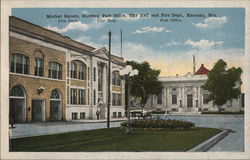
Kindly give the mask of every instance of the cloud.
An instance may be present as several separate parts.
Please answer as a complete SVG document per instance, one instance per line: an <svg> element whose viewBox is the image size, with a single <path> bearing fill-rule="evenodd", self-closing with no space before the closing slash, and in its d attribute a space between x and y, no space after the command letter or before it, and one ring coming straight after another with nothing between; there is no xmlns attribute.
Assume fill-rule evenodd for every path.
<svg viewBox="0 0 250 160"><path fill-rule="evenodd" d="M228 22L228 18L225 16L223 17L211 17L207 18L201 23L196 23L196 24L194 23L192 24L199 28L210 28L210 29L222 27L221 26Z"/></svg>
<svg viewBox="0 0 250 160"><path fill-rule="evenodd" d="M185 45L190 46L194 48L205 49L211 48L216 46L221 45L225 42L221 41L218 41L218 42L201 39L200 41L195 42L190 39L189 38L186 42L185 40Z"/></svg>
<svg viewBox="0 0 250 160"><path fill-rule="evenodd" d="M219 59L223 59L228 63L229 67L233 66L238 67L243 67L244 57L244 49L225 49L211 48L207 50L198 50L194 49L186 50L175 51L163 50L155 49L151 47L143 45L143 44L127 42L123 44L123 57L127 60L134 60L140 62L144 61L148 61L153 68L162 70L160 76L174 76L177 74L184 75L188 72L192 72L193 63L192 65L193 55L197 56L196 57L196 65L197 63L196 69L198 69L202 63L206 68L211 69L216 61ZM120 47L118 43L116 46L112 45L112 53L120 53Z"/></svg>
<svg viewBox="0 0 250 160"><path fill-rule="evenodd" d="M82 43L89 45L95 48L99 48L104 46L103 45L99 43L96 43L92 41L91 37L82 35L82 36L77 37L79 38L73 39L75 40Z"/></svg>
<svg viewBox="0 0 250 160"><path fill-rule="evenodd" d="M182 45L182 43L174 41L170 41L172 42L169 42L159 47L162 48L160 49L167 47L174 46L178 46Z"/></svg>
<svg viewBox="0 0 250 160"><path fill-rule="evenodd" d="M135 30L137 31L135 31L131 33L138 34L150 32L170 32L172 31L165 29L167 28L161 27L152 27L149 26L145 27L140 27L142 28Z"/></svg>
<svg viewBox="0 0 250 160"><path fill-rule="evenodd" d="M56 26L50 26L50 25L46 27L47 29L60 33L64 33L70 30L80 30L85 31L89 29L89 28L88 24L85 24L79 21L75 22L71 22L67 24L64 28L61 28L61 29Z"/></svg>

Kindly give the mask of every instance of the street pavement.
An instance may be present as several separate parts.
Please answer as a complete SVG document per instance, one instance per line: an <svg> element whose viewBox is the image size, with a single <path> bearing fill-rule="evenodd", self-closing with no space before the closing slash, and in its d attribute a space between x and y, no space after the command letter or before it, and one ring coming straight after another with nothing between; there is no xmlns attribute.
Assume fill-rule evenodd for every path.
<svg viewBox="0 0 250 160"><path fill-rule="evenodd" d="M53 122L35 123L31 123L15 124L13 129L10 129L10 137L11 139L16 138L29 137L34 136L45 135L62 133L78 131L89 130L104 128L107 128L107 125L106 120L78 120L80 121L70 122ZM123 119L112 120L112 122L110 122L110 127L118 127L122 121L125 121L124 117Z"/></svg>
<svg viewBox="0 0 250 160"><path fill-rule="evenodd" d="M193 122L196 126L214 128L229 129L233 131L227 136L207 151L215 152L213 151L224 151L243 152L244 150L244 116L242 115L195 115L191 116L191 115L187 116L183 115L175 115L171 116L164 116L164 120L165 119L176 119Z"/></svg>

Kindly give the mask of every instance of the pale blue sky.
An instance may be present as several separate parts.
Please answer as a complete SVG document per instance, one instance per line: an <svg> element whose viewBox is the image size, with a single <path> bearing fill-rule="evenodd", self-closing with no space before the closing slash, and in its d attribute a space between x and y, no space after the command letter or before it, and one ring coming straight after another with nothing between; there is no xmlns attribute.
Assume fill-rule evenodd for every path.
<svg viewBox="0 0 250 160"><path fill-rule="evenodd" d="M110 29L112 33L112 50L113 54L120 55L120 29L123 29L123 56L125 59L141 61L148 60L152 66L162 71L161 76L167 75L184 74L189 71L192 71L192 55L196 55L197 67L203 63L210 69L215 62L221 57L231 65L242 67L244 55L244 40L245 36L244 26L245 12L244 8L218 8L214 9L202 8L115 8L63 8L59 9L49 8L17 8L12 10L12 15L46 28L56 31L63 35L68 36L75 40L85 43L97 48L108 45L108 41L107 36ZM98 23L96 18L82 18L81 14L126 14L127 18L116 18L116 22L106 22L108 18L99 18L106 21L103 23ZM58 23L58 19L54 18L47 18L46 15L79 15L81 18L71 18L79 21L76 23ZM139 14L142 13L147 13L151 15L159 13L160 17L136 18L129 17L129 14ZM169 22L173 14L180 14L184 15L178 19L182 22ZM166 18L168 22L161 22L161 13L168 14L171 16ZM204 14L206 17L187 17L187 13L194 14ZM215 17L208 17L209 12L217 15ZM67 20L67 18L58 18L60 19Z"/></svg>

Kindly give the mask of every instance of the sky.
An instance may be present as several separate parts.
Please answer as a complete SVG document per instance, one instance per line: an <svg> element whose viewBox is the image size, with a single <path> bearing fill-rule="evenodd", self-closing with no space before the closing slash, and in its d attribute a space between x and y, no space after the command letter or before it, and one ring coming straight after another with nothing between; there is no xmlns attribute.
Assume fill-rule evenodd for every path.
<svg viewBox="0 0 250 160"><path fill-rule="evenodd" d="M134 60L139 62L148 61L153 68L162 70L160 76L175 76L176 74L183 75L193 71L193 55L195 55L196 65L196 71L202 63L206 68L211 69L218 59L222 59L227 62L229 67L234 66L243 68L245 47L245 8L152 8L55 8L13 8L12 15L69 37L74 40L90 45L96 48L104 47L108 48L108 33L110 30L112 34L111 53L121 57L121 28L122 30L122 56L126 60Z"/></svg>

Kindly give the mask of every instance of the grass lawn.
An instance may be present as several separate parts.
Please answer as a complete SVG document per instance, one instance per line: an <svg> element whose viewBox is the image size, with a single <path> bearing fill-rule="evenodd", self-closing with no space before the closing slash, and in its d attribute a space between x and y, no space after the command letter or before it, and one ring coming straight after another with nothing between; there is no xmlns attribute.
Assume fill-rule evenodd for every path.
<svg viewBox="0 0 250 160"><path fill-rule="evenodd" d="M23 138L16 139L10 140L11 146L10 151L61 151L65 152L70 151L186 151L206 140L211 137L220 132L222 130L210 128L201 128L197 127L188 130L182 131L134 131L132 135L125 135L124 130L119 128L101 129L86 131L75 132L59 134L42 136Z"/></svg>

